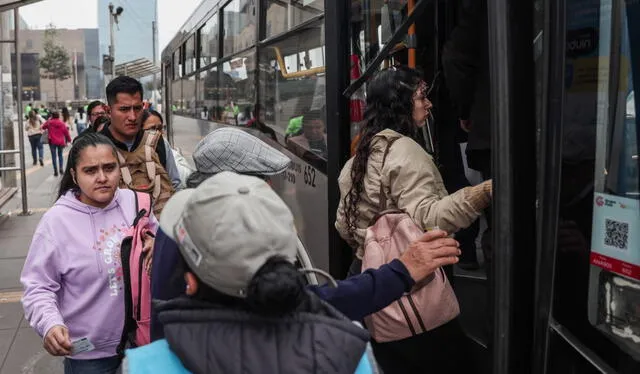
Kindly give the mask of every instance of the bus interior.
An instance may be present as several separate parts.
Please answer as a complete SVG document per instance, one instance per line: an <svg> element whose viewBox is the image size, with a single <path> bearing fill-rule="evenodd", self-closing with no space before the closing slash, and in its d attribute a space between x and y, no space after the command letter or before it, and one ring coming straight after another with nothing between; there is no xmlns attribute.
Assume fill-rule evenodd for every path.
<svg viewBox="0 0 640 374"><path fill-rule="evenodd" d="M640 231L638 140L632 70L640 61L633 58L640 42L631 23L640 23L633 5L620 1L533 1L529 2L469 1L353 0L347 13L350 24L349 51L350 82L343 93L350 101L352 127L356 125L353 103L365 97L366 82L376 70L399 64L419 68L428 84L434 113L420 142L434 157L449 191L493 177L496 199L478 227L460 231L456 237L468 245L471 234L480 269L456 267L449 274L461 307L461 324L475 347L475 358L484 372L525 372L582 373L611 372L628 373L640 371L640 243L629 230ZM622 256L623 265L611 271L619 259L610 249L631 249L637 254ZM601 217L597 211L603 200L606 207L618 203L626 212L611 210ZM489 26L503 14L510 16L502 30ZM510 70L496 62L497 54L512 58ZM511 350L510 361L501 369L500 361L505 350ZM460 119L470 119L473 127L464 130ZM357 141L358 127L350 129L351 142ZM507 124L503 121L506 108L514 111ZM499 4L509 3L510 10L500 9ZM502 190L511 200L500 201ZM497 282L512 282L511 288ZM471 111L464 106L471 100ZM514 251L533 251L526 255Z"/></svg>
<svg viewBox="0 0 640 374"><path fill-rule="evenodd" d="M339 195L337 178L358 140L365 106L367 81L379 70L400 64L421 70L435 108L416 140L433 156L449 192L491 177L494 188L492 205L477 225L455 235L464 246L461 264L446 270L461 307L460 321L472 345L479 373L640 373L640 219L639 126L634 86L640 83L640 3L620 0L352 0L333 2L290 0L205 0L163 53L164 92L171 105L164 105L171 143L187 151L214 128L227 125L244 126L247 117L255 116L259 127L246 129L292 158L291 168L273 179L273 187L292 209L300 239L314 265L339 278L346 276L353 254L334 228ZM304 130L302 123L313 123L315 140Z"/></svg>

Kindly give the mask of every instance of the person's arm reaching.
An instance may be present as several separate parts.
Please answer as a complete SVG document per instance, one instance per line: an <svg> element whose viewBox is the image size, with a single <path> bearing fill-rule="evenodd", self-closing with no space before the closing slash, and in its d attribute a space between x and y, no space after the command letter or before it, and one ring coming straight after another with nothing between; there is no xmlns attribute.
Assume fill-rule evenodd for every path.
<svg viewBox="0 0 640 374"><path fill-rule="evenodd" d="M309 290L315 293L321 298L335 307L352 320L359 320L386 307L405 293L410 291L414 284L424 279L433 273L439 267L456 263L460 254L457 241L446 237L447 233L440 230L434 230L425 234L417 241L411 244L401 257L390 262L377 269L369 269L360 274L338 282L338 287L332 287L328 285L316 286L308 286Z"/></svg>

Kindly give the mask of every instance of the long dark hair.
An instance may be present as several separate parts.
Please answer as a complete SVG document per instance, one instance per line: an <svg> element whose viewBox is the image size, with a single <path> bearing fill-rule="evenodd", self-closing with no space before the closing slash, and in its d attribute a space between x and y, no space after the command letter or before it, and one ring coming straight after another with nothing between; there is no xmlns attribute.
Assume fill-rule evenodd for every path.
<svg viewBox="0 0 640 374"><path fill-rule="evenodd" d="M67 107L63 107L62 110L62 116L63 120L65 123L69 120L70 116L70 113Z"/></svg>
<svg viewBox="0 0 640 374"><path fill-rule="evenodd" d="M151 109L146 109L148 110L144 110L141 119L141 123L144 124L144 123L149 117L154 116L155 116L160 119L162 125L164 125L164 122L163 117L160 113L155 110Z"/></svg>
<svg viewBox="0 0 640 374"><path fill-rule="evenodd" d="M101 116L96 119L86 131L93 132L98 132L97 129L102 125L108 126L110 122L110 118L105 116Z"/></svg>
<svg viewBox="0 0 640 374"><path fill-rule="evenodd" d="M420 72L406 67L393 67L378 72L368 84L367 90L366 107L364 115L364 125L360 132L360 140L356 148L350 175L352 184L351 188L343 198L343 202L348 231L353 234L355 230L359 212L357 208L364 190L364 178L366 173L368 160L371 152L371 142L376 134L385 129L390 129L409 137L415 137L417 133L417 128L414 123L413 116L413 100L414 94L423 81Z"/></svg>
<svg viewBox="0 0 640 374"><path fill-rule="evenodd" d="M73 144L69 153L66 168L59 187L58 198L59 198L71 190L79 188L75 182L71 173L71 169L75 170L81 151L90 146L96 147L99 145L106 145L112 148L114 155L116 154L116 149L114 145L106 136L92 132L85 132L74 139Z"/></svg>
<svg viewBox="0 0 640 374"><path fill-rule="evenodd" d="M99 100L95 100L90 103L87 108L87 115L90 116L94 108L99 106L103 106L104 104L103 102Z"/></svg>
<svg viewBox="0 0 640 374"><path fill-rule="evenodd" d="M28 119L30 124L33 126L34 126L38 125L37 120L39 123L37 116L38 118L38 114L34 111L36 110L31 110L28 115Z"/></svg>

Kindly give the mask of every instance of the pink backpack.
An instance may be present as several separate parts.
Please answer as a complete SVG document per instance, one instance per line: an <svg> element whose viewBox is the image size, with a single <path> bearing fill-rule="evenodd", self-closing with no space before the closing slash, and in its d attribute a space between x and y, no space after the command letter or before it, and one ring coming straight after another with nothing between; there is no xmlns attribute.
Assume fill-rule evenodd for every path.
<svg viewBox="0 0 640 374"><path fill-rule="evenodd" d="M387 342L401 340L431 330L448 322L458 316L460 312L458 302L454 292L443 270L439 268L432 276L414 286L410 293L406 294L384 309L365 318L365 323L372 337L378 342ZM387 210L387 198L381 182L380 191L380 209L378 214L366 231L364 245L364 255L362 259L362 271L371 268L375 269L399 257L408 248L409 244L422 236L423 232L422 228L414 222L411 216L400 210ZM383 166L388 153L393 141L389 141L383 159Z"/></svg>
<svg viewBox="0 0 640 374"><path fill-rule="evenodd" d="M149 217L151 210L151 196L146 193L135 191L136 200L136 217L121 245L121 258L123 271L125 306L125 323L120 343L117 349L118 354L123 354L128 345L136 347L150 343L151 305L151 283L149 274L143 268L143 261L146 255L143 251L144 243L143 239L146 234L152 234L149 229Z"/></svg>

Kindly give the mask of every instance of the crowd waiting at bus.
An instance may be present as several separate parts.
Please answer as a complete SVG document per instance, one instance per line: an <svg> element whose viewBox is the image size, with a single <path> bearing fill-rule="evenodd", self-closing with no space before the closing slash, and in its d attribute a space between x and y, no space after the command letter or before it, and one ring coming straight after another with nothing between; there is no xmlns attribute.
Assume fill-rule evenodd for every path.
<svg viewBox="0 0 640 374"><path fill-rule="evenodd" d="M64 105L61 109L55 108L48 108L42 103L38 109L33 103L28 104L24 110L25 122L24 129L29 140L33 161L33 167L39 164L44 167L44 145L48 144L51 152L54 176L62 175L64 163L64 148L70 145L72 134L79 136L88 129L92 131L101 131L103 127L110 119L107 107L101 100L95 100L84 106L77 107L72 117L71 113L72 109ZM150 102L145 102L144 106L152 111Z"/></svg>
<svg viewBox="0 0 640 374"><path fill-rule="evenodd" d="M116 77L106 88L107 103L94 102L72 117L52 110L50 120L34 110L27 112L29 140L40 129L48 130L49 143L61 148L71 145L66 165L53 163L55 172L62 174L57 201L41 220L35 232L21 276L25 317L42 338L47 353L64 357L65 373L246 373L374 373L473 372L473 362L455 314L432 329L401 340L378 342L367 333L369 317L432 283L442 267L457 263L461 252L452 234L472 224L493 199L491 181L448 194L434 161L413 138L431 111L424 81L416 71L406 68L389 68L378 73L368 85L366 118L355 154L344 166L339 179L340 199L335 227L353 249L353 268L346 279L319 285L310 284L295 262L300 249L291 210L270 186L271 179L289 168L289 158L265 142L237 127L223 127L207 134L193 150L193 167L165 140L163 115L143 105L143 86L132 77ZM365 241L372 223L388 207L404 212L424 231L401 248L401 253L378 268L365 268L361 260L369 243ZM326 157L326 133L321 111L308 111L287 141ZM129 258L122 254L125 248L141 246L141 272L129 268ZM265 127L258 111L244 113L247 127ZM149 321L141 317L141 301L153 299ZM151 211L140 210L139 193L151 195ZM42 149L33 142L34 164L42 159ZM139 237L127 237L140 222L146 223ZM132 285L137 285L144 296L131 302ZM79 133L72 142L68 126L76 125ZM433 310L421 310L423 314L439 313L436 299ZM142 287L147 276L150 282L148 291Z"/></svg>

